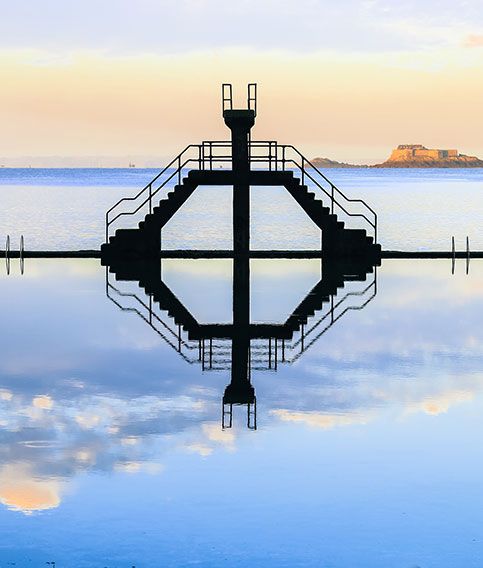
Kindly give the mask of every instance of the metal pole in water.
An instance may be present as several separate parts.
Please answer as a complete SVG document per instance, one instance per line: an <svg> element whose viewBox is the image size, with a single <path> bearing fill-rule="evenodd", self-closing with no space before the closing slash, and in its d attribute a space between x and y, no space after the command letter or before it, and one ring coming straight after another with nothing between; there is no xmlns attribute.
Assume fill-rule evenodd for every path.
<svg viewBox="0 0 483 568"><path fill-rule="evenodd" d="M6 238L5 255L6 265L6 269L7 277L10 273L10 237L8 234Z"/></svg>
<svg viewBox="0 0 483 568"><path fill-rule="evenodd" d="M452 237L452 274L456 273L455 272L455 239L453 235Z"/></svg>
<svg viewBox="0 0 483 568"><path fill-rule="evenodd" d="M466 240L466 275L470 274L469 273L470 255L470 249L469 238L467 235Z"/></svg>

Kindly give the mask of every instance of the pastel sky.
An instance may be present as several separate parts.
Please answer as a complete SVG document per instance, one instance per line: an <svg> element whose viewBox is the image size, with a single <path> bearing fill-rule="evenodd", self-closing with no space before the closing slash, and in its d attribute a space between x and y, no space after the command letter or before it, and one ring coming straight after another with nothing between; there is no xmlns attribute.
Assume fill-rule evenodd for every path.
<svg viewBox="0 0 483 568"><path fill-rule="evenodd" d="M227 136L220 115L220 82L232 82L242 104L247 82L259 83L259 114L254 137L292 143L309 155L358 162L381 162L398 143L420 143L434 147L455 147L467 154L483 156L483 112L483 13L480 0L407 2L376 0L341 0L337 2L316 0L241 0L237 3L218 0L179 0L175 2L148 0L42 0L19 0L2 4L0 27L0 118L2 126L0 157L3 163L17 163L35 156L73 157L81 163L90 157L129 157L162 162L190 142Z"/></svg>

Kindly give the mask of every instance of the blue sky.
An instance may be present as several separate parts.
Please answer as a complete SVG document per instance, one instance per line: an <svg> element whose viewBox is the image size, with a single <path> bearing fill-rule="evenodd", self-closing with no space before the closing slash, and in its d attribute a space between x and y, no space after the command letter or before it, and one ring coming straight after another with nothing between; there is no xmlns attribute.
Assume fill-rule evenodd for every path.
<svg viewBox="0 0 483 568"><path fill-rule="evenodd" d="M140 0L135 2L124 0L79 1L45 0L40 4L31 0L21 0L2 5L2 20L0 24L0 45L4 48L31 48L53 50L104 49L117 54L152 52L157 53L195 51L206 49L233 47L250 47L258 50L275 49L305 52L326 49L345 52L416 51L420 49L464 43L469 35L477 35L483 32L483 17L480 2L473 0L457 2L444 1L404 2L343 0L338 2L303 0L293 2L242 0L236 3L217 0L182 0L175 2Z"/></svg>

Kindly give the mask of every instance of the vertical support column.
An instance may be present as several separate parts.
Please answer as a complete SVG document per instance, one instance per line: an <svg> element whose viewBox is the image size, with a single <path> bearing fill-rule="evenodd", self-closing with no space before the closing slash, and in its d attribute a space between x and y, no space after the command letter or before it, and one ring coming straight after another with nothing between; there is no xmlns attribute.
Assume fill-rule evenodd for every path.
<svg viewBox="0 0 483 568"><path fill-rule="evenodd" d="M233 186L233 248L235 255L249 254L250 244L250 169L249 144L250 131L255 121L255 114L253 110L225 110L223 114L225 122L231 131L232 147L232 165L234 181Z"/></svg>
<svg viewBox="0 0 483 568"><path fill-rule="evenodd" d="M249 381L250 319L250 282L249 257L235 258L233 262L233 327L232 350L232 380L241 384Z"/></svg>
<svg viewBox="0 0 483 568"><path fill-rule="evenodd" d="M227 405L248 405L248 416L250 416L250 406L256 403L255 391L250 381L250 286L249 256L234 257L233 272L233 323L231 377L230 384L226 387L223 397L223 409Z"/></svg>

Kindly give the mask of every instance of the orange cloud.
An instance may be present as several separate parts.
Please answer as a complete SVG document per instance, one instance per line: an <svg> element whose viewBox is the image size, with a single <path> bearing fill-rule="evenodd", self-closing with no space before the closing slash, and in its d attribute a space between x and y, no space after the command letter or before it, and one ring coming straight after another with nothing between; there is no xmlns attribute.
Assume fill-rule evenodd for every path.
<svg viewBox="0 0 483 568"><path fill-rule="evenodd" d="M20 511L26 514L30 514L36 511L46 510L58 507L61 501L60 494L60 484L57 480L35 478L31 473L28 466L24 464L10 464L3 467L0 471L0 501L10 509L16 511Z"/></svg>
<svg viewBox="0 0 483 568"><path fill-rule="evenodd" d="M35 408L37 408L47 410L52 409L53 405L53 401L52 400L49 396L45 395L41 395L34 398L32 403Z"/></svg>
<svg viewBox="0 0 483 568"><path fill-rule="evenodd" d="M329 414L307 411L291 411L287 409L276 409L269 412L277 417L281 420L287 422L296 422L303 423L311 427L326 429L331 429L338 426L344 426L356 424L365 424L369 421L370 417L362 414Z"/></svg>
<svg viewBox="0 0 483 568"><path fill-rule="evenodd" d="M475 34L471 34L466 37L464 44L465 47L483 47L483 35Z"/></svg>
<svg viewBox="0 0 483 568"><path fill-rule="evenodd" d="M460 403L474 400L474 393L468 391L458 390L441 393L439 396L435 396L427 397L423 400L419 402L415 402L409 405L408 412L416 412L421 411L427 414L435 416L447 412L452 405Z"/></svg>

